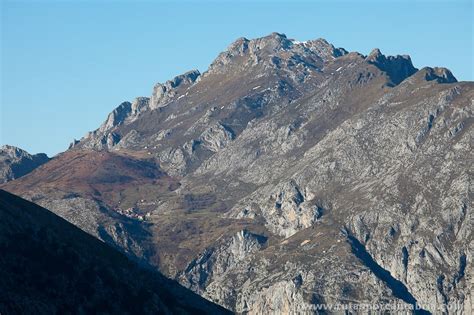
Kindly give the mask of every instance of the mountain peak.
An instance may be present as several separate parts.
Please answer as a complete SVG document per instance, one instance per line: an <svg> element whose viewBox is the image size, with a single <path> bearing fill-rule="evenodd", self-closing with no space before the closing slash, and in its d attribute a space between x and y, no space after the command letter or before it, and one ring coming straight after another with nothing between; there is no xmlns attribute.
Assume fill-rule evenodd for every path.
<svg viewBox="0 0 474 315"><path fill-rule="evenodd" d="M33 155L24 150L14 146L8 145L4 145L0 147L0 183L4 183L9 181L20 177L30 172L39 166L50 160L47 155L43 153L35 154Z"/></svg>
<svg viewBox="0 0 474 315"><path fill-rule="evenodd" d="M269 35L268 36L268 37L272 37L277 38L287 39L287 38L286 34L283 33L273 32Z"/></svg>
<svg viewBox="0 0 474 315"><path fill-rule="evenodd" d="M226 54L230 56L235 56L242 55L247 52L250 44L253 46L254 50L258 50L267 49L275 51L282 49L288 49L292 45L292 41L288 39L286 35L280 33L274 32L268 35L250 40L244 37L240 37L231 44L223 54Z"/></svg>
<svg viewBox="0 0 474 315"><path fill-rule="evenodd" d="M410 56L406 55L386 56L377 48L374 48L370 53L365 59L368 62L375 65L381 70L387 73L392 82L392 84L396 85L398 84L408 77L414 74L417 70L413 65Z"/></svg>
<svg viewBox="0 0 474 315"><path fill-rule="evenodd" d="M458 82L457 80L450 70L446 68L442 67L433 67L435 68L427 67L423 67L419 72L423 75L425 80L428 81L435 81L439 83L453 83Z"/></svg>
<svg viewBox="0 0 474 315"><path fill-rule="evenodd" d="M263 63L271 67L275 65L274 60L281 58L292 58L296 60L308 59L327 61L348 53L344 48L336 48L326 40L321 38L314 40L301 42L293 39L289 39L285 34L274 32L268 35L250 40L244 37L239 38L230 45L224 52L220 53L210 66L206 74L226 71L228 65L236 65L239 71L248 67L257 65Z"/></svg>
<svg viewBox="0 0 474 315"><path fill-rule="evenodd" d="M366 59L367 61L371 61L373 62L380 59L381 58L385 57L381 52L379 48L374 48L369 54Z"/></svg>
<svg viewBox="0 0 474 315"><path fill-rule="evenodd" d="M27 152L17 147L10 145L2 145L0 149L1 152L13 156L19 156L28 154Z"/></svg>
<svg viewBox="0 0 474 315"><path fill-rule="evenodd" d="M318 38L318 39L305 42L305 46L314 53L315 53L324 60L329 60L348 54L348 51L343 48L337 48L333 45L323 38Z"/></svg>
<svg viewBox="0 0 474 315"><path fill-rule="evenodd" d="M24 158L22 157L31 158L36 155L40 156L47 156L43 153L35 154L35 155L31 154L25 150L22 149L18 147L10 145L2 145L0 148L0 155L5 155L11 158Z"/></svg>

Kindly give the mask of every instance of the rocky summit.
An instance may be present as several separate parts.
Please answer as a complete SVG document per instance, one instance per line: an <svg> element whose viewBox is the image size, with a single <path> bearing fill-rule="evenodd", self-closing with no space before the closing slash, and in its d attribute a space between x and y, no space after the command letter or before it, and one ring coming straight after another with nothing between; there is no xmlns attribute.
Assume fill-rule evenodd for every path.
<svg viewBox="0 0 474 315"><path fill-rule="evenodd" d="M47 155L43 153L32 155L25 151L19 148L9 145L5 145L0 148L0 183L5 183L11 180L18 178L27 174L32 171L39 166L49 161L49 159Z"/></svg>
<svg viewBox="0 0 474 315"><path fill-rule="evenodd" d="M97 129L74 141L68 150L26 176L5 184L2 188L45 207L91 234L156 269L207 299L235 312L253 314L338 313L331 307L354 305L384 306L393 305L420 313L472 314L473 300L473 237L472 188L473 162L472 151L474 82L459 82L448 69L437 67L414 68L409 55L386 56L377 48L367 55L335 47L324 39L299 42L277 32L258 39L239 38L216 58L204 73L193 70L153 87L151 95L120 104Z"/></svg>

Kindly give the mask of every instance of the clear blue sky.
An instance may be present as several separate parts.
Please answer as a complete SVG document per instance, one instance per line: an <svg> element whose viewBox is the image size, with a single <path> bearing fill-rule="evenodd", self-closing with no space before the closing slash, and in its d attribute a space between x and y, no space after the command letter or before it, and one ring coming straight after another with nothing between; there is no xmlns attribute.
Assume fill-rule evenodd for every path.
<svg viewBox="0 0 474 315"><path fill-rule="evenodd" d="M416 67L431 66L444 66L452 70L459 80L473 80L473 12L472 1L453 0L349 1L257 1L217 1L211 2L175 1L171 2L103 1L1 1L1 123L0 144L11 144L24 148L33 153L45 152L51 155L65 150L72 139L81 137L88 131L97 128L111 110L123 101L139 96L149 96L153 85L191 69L205 70L218 53L239 37L255 38L277 31L299 40L325 38L336 46L367 54L376 46L386 54L410 54Z"/></svg>

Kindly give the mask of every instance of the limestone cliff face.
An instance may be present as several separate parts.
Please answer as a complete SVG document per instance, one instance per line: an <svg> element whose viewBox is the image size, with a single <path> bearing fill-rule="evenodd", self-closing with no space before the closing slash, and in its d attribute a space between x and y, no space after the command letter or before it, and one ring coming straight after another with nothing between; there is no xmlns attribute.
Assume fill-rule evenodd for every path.
<svg viewBox="0 0 474 315"><path fill-rule="evenodd" d="M204 253L190 263L179 277L181 283L196 292L203 294L207 287L220 283L220 279L230 270L238 267L246 262L252 254L261 249L266 245L267 237L251 233L246 230L242 230L222 242L215 244L213 248L206 249Z"/></svg>
<svg viewBox="0 0 474 315"><path fill-rule="evenodd" d="M32 187L45 205L68 219L71 209L84 212L69 219L88 231L107 231L102 238L145 260L201 295L234 311L258 314L311 312L318 304L357 303L398 303L407 307L421 305L424 310L442 309L449 314L472 313L472 276L473 232L472 191L473 82L458 82L450 71L440 67L416 69L408 56L385 56L377 49L367 56L337 48L322 39L300 43L276 32L260 39L239 39L222 52L202 75L194 70L154 88L151 97L123 104L111 113L106 122L50 166L49 173L56 174L77 155L89 150L98 154L113 154L121 158L81 177L80 186L77 179L59 176L46 182L33 173L4 187L26 195L32 193L21 187ZM73 199L65 202L66 194L53 194L51 189L75 194ZM84 162L77 165L80 170L86 169Z"/></svg>
<svg viewBox="0 0 474 315"><path fill-rule="evenodd" d="M177 93L179 88L186 86L192 85L195 81L199 79L200 73L198 70L192 70L181 75L177 76L173 79L168 81L164 84L159 83L154 86L152 95L150 101L150 109L154 109L165 106L170 102Z"/></svg>

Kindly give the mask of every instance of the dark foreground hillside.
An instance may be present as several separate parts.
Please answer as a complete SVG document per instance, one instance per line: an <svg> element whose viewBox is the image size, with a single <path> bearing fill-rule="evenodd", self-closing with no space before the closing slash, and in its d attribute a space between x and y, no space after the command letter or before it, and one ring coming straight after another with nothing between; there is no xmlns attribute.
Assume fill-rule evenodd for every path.
<svg viewBox="0 0 474 315"><path fill-rule="evenodd" d="M200 314L225 314L226 310L209 302L159 274L143 269L120 253L47 210L0 189L0 269L0 314L68 314L72 313L133 314Z"/></svg>

